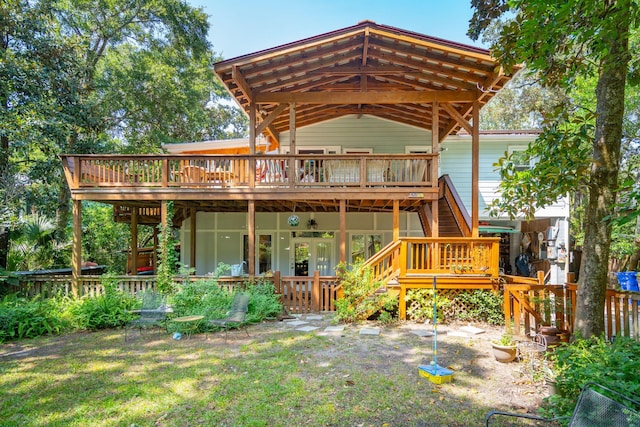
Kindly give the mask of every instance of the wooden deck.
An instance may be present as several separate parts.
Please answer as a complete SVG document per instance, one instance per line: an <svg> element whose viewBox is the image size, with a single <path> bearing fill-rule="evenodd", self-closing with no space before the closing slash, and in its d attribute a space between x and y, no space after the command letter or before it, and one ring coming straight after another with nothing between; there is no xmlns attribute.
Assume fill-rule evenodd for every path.
<svg viewBox="0 0 640 427"><path fill-rule="evenodd" d="M422 154L370 155L178 155L61 155L63 166L73 197L78 200L127 201L146 201L148 207L160 200L278 200L342 198L366 200L378 199L395 200L434 200L438 198L437 155Z"/></svg>

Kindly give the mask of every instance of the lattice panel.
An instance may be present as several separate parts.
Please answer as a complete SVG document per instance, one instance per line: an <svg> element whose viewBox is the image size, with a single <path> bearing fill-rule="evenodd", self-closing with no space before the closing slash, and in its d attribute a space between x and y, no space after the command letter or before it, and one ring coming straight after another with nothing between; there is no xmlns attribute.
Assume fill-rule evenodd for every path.
<svg viewBox="0 0 640 427"><path fill-rule="evenodd" d="M475 292L475 289L446 289L437 291L438 298L446 298L449 302L448 307L442 311L446 320L453 320L457 318L459 313L467 312L475 308L462 301L459 297L462 294ZM412 290L408 290L408 295ZM486 292L491 292L490 290L486 290Z"/></svg>

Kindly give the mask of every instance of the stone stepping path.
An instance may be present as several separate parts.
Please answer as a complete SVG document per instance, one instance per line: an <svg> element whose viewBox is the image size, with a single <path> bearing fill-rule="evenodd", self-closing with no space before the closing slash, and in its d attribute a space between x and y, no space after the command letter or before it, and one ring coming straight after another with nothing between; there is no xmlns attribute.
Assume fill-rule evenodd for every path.
<svg viewBox="0 0 640 427"><path fill-rule="evenodd" d="M359 335L375 336L379 336L380 334L380 328L365 328L367 327L360 329Z"/></svg>
<svg viewBox="0 0 640 427"><path fill-rule="evenodd" d="M412 330L411 333L420 337L429 337L434 336L434 332L422 329L415 329L417 330Z"/></svg>

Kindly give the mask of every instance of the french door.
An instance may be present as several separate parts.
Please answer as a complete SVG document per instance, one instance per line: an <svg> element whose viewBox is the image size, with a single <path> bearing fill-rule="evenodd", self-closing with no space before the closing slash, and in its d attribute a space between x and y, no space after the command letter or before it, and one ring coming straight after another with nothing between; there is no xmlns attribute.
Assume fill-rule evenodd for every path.
<svg viewBox="0 0 640 427"><path fill-rule="evenodd" d="M334 238L293 238L292 241L293 250L291 256L292 271L295 276L312 276L315 270L318 270L320 275L329 276L335 275L334 266Z"/></svg>

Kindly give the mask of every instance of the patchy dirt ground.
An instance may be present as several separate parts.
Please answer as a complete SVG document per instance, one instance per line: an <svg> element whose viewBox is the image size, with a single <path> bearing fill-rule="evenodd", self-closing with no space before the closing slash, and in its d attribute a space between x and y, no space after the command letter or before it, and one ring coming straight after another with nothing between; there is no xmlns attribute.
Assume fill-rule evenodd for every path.
<svg viewBox="0 0 640 427"><path fill-rule="evenodd" d="M438 364L454 370L453 383L436 386L418 375L417 366L433 361L433 337L420 337L416 332L433 330L431 325L406 322L384 327L374 323L347 325L340 331L326 332L325 327L335 325L330 316L324 316L320 319L304 315L297 319L308 323L296 327L289 321L270 321L248 327L250 338L242 331L230 331L228 342L224 342L224 334L198 334L188 340L183 339L180 345L192 347L198 351L217 351L222 348L231 353L245 352L248 345L266 343L272 340L282 340L284 335L294 337L300 334L313 334L326 337L321 346L310 344L300 356L300 363L319 366L329 360L339 368L330 370L348 386L350 379L349 373L359 370L374 370L378 372L388 372L389 377L404 381L421 382L421 388L428 401L438 400L438 393L446 394L448 399L476 407L534 413L548 394L546 385L541 381L527 358L509 363L499 363L493 357L490 342L501 335L503 328L475 324L471 326L482 329L482 333L459 336L458 332L467 324L438 325ZM42 339L0 344L0 361L14 359L52 357L72 353L80 336L76 333ZM134 339L151 342L160 340L168 344L172 342L171 335L160 332L141 335ZM121 346L120 331L105 331L96 333L116 341L116 348ZM380 328L379 336L364 336L360 334L361 328ZM307 331L295 330L301 326L318 329ZM388 425L403 425L399 422Z"/></svg>
<svg viewBox="0 0 640 427"><path fill-rule="evenodd" d="M466 393L472 393L475 401L486 407L511 411L535 413L545 397L550 393L541 376L542 354L530 351L526 343L522 343L518 359L510 363L502 363L495 360L492 352L491 341L498 340L504 331L504 327L496 327L491 325L462 323L458 324L438 325L437 330L438 364L454 371L452 384L446 384L441 387L462 388L461 397ZM369 368L382 370L391 361L404 360L411 367L430 363L433 359L433 337L419 337L413 332L422 331L433 332L432 324L419 324L412 322L404 322L391 326L382 326L373 322L355 325L348 324L338 340L351 340L352 345L343 350L351 353L351 360L366 360ZM362 328L380 328L380 335L364 337L358 334ZM461 328L468 326L485 331L480 333L462 335ZM326 319L317 326L323 326L327 323Z"/></svg>

